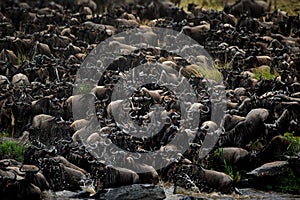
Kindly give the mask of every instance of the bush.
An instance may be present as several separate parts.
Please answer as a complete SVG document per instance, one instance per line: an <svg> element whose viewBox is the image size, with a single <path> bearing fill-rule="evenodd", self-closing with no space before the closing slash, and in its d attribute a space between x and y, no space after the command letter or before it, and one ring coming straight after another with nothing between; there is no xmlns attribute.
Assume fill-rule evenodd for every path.
<svg viewBox="0 0 300 200"><path fill-rule="evenodd" d="M291 156L294 156L298 154L299 151L300 153L300 137L298 136L294 136L294 132L291 133L287 132L284 134L284 138L288 141L289 141L289 146L287 147L287 151L286 153Z"/></svg>
<svg viewBox="0 0 300 200"><path fill-rule="evenodd" d="M276 71L274 71L274 74L271 74L270 71L270 67L268 66L263 66L253 69L254 77L255 79L260 80L258 79L263 78L267 80L270 80L274 79L279 76L279 73Z"/></svg>
<svg viewBox="0 0 300 200"><path fill-rule="evenodd" d="M24 146L16 143L14 141L10 140L6 141L2 141L0 144L0 159L5 159L9 158L14 159L21 162L23 160L24 150Z"/></svg>

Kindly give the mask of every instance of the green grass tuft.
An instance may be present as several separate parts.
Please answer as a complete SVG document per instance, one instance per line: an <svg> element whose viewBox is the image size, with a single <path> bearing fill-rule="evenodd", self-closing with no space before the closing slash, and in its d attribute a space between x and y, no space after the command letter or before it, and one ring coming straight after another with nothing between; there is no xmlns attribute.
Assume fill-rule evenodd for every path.
<svg viewBox="0 0 300 200"><path fill-rule="evenodd" d="M0 138L6 137L10 137L9 131L7 130L6 130L2 131L2 133L0 134Z"/></svg>
<svg viewBox="0 0 300 200"><path fill-rule="evenodd" d="M229 163L225 161L227 160L223 159L222 171L226 174L228 175L237 182L240 181L241 177L241 172L235 169L234 168L230 163ZM214 156L221 159L223 152L223 148L219 148L214 151Z"/></svg>
<svg viewBox="0 0 300 200"><path fill-rule="evenodd" d="M192 76L193 75L197 77L203 77L207 79L213 80L220 84L221 82L222 84L223 79L222 75L216 68L201 66L202 67L198 69L200 70L193 70Z"/></svg>
<svg viewBox="0 0 300 200"><path fill-rule="evenodd" d="M14 141L10 140L6 141L2 141L0 144L0 159L5 159L9 158L14 159L21 162L23 160L24 152L24 146L16 143Z"/></svg>
<svg viewBox="0 0 300 200"><path fill-rule="evenodd" d="M287 175L280 178L279 184L278 186L274 186L277 187L274 189L280 191L278 192L289 193L300 193L300 178L295 175L293 171L294 170L289 169Z"/></svg>
<svg viewBox="0 0 300 200"><path fill-rule="evenodd" d="M182 7L187 10L188 4L190 3L194 3L201 7L203 7L205 9L211 9L222 10L223 8L223 4L221 0L181 0L180 7Z"/></svg>
<svg viewBox="0 0 300 200"><path fill-rule="evenodd" d="M78 85L79 86L75 88L73 92L75 92L73 93L77 95L82 94L86 94L90 93L93 88L92 84L88 83L82 83Z"/></svg>
<svg viewBox="0 0 300 200"><path fill-rule="evenodd" d="M22 53L18 52L17 57L18 61L17 59L18 63L18 65L20 65L25 61L29 60L29 57L26 55Z"/></svg>
<svg viewBox="0 0 300 200"><path fill-rule="evenodd" d="M252 70L254 75L254 78L258 80L260 80L262 78L267 80L271 80L274 79L279 76L279 73L276 71L275 70L273 74L270 73L270 67L268 66L261 66L263 67L259 67Z"/></svg>
<svg viewBox="0 0 300 200"><path fill-rule="evenodd" d="M294 133L290 133L288 132L284 134L285 139L289 141L289 146L287 148L287 154L291 156L293 156L297 154L299 151L300 153L300 136L294 136Z"/></svg>

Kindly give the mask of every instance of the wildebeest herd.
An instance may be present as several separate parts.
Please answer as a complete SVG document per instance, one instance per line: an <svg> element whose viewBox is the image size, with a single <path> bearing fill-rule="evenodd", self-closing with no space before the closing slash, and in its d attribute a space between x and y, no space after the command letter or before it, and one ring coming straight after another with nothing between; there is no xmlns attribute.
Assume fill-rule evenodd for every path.
<svg viewBox="0 0 300 200"><path fill-rule="evenodd" d="M238 187L257 187L261 189L280 190L279 184L287 177L294 177L300 184L300 144L296 139L300 133L300 83L300 53L300 19L278 9L271 11L270 4L260 0L239 0L231 5L226 5L223 11L207 10L193 3L189 4L187 10L178 7L179 2L159 1L155 0L95 1L91 0L17 1L1 1L0 21L0 126L1 132L7 132L17 140L27 144L23 163L10 159L0 160L0 199L41 199L42 191L50 189L56 191L64 190L79 191L83 182L90 181L95 191L90 193L96 198L108 188L134 184L159 184L159 181L174 183L174 192L207 192L238 193ZM131 164L136 170L110 166L94 157L83 143L89 144L94 148L106 147L105 138L126 150L138 153L145 153L165 147L178 132L180 125L180 110L177 97L165 87L157 84L149 84L139 87L131 97L131 107L129 115L134 123L146 125L151 117L150 107L157 104L164 106L166 110L164 114L168 120L159 133L150 138L138 138L130 135L130 126L127 133L122 132L114 122L112 110L118 108L120 102L111 100L110 96L118 79L131 69L141 64L159 62L164 68L164 75L172 77L171 70L177 70L187 77L197 96L198 102L192 107L199 110L199 128L188 150L171 164L160 169L138 162L138 158L128 157L115 157L114 159ZM137 50L123 43L127 38L119 38L111 45L126 52L123 57L118 57L107 69L94 88L88 91L75 85L76 73L86 56L102 41L120 32L138 27L142 29L145 42L156 34L148 27L158 27L172 29L190 36L206 49L213 58L222 76L225 87L226 99L220 100L227 106L221 125L211 120L212 105L206 78L195 73L200 68L179 56L154 47ZM199 156L202 143L205 136L217 133L220 137L212 152L203 158ZM96 116L88 112L76 119L72 118L72 110L78 104L96 107ZM255 70L262 70L276 78L269 79L263 76L256 77ZM74 88L87 94L78 95L72 94ZM96 131L92 128L95 122L99 125ZM290 192L300 193L299 188ZM221 85L214 85L215 91ZM145 173L139 173L140 169L144 169Z"/></svg>

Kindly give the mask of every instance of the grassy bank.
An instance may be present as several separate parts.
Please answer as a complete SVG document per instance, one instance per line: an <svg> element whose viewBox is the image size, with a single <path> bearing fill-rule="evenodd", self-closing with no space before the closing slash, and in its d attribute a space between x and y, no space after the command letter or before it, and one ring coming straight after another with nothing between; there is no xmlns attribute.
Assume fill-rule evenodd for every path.
<svg viewBox="0 0 300 200"><path fill-rule="evenodd" d="M190 3L194 3L200 6L204 6L202 7L208 9L214 8L212 9L222 10L224 5L223 1L224 2L228 2L230 3L235 1L233 0L181 0L181 1L180 7L184 7L182 8L187 9L187 5ZM287 12L291 15L295 15L300 14L300 1L298 0L277 0L277 8L281 8L279 9ZM271 0L271 9L274 10L275 8L275 0ZM270 2L270 0L266 0L269 2Z"/></svg>

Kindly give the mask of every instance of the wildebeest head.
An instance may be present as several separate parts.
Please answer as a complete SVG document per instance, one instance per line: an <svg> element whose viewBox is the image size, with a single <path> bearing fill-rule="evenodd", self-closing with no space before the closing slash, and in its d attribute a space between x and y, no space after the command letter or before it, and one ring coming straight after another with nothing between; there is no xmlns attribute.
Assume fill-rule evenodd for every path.
<svg viewBox="0 0 300 200"><path fill-rule="evenodd" d="M15 126L18 128L15 130L16 136L19 136L21 134L22 130L29 121L31 108L31 104L26 102L15 102L13 106L12 107L12 111L14 118L15 122Z"/></svg>

